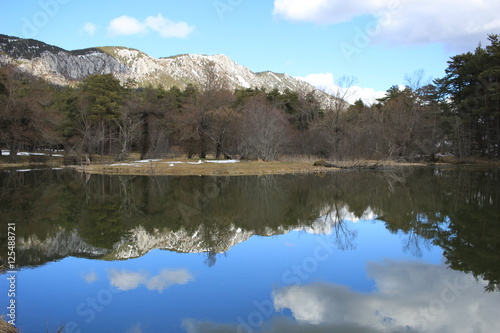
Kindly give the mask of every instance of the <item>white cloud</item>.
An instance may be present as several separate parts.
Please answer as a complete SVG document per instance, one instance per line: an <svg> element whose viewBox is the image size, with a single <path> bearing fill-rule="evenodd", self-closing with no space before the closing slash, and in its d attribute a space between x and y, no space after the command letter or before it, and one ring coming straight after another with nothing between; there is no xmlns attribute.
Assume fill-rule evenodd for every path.
<svg viewBox="0 0 500 333"><path fill-rule="evenodd" d="M484 293L485 282L480 280L478 284L473 276L457 271L453 271L442 265L435 265L417 262L404 262L386 261L382 263L368 263L367 272L376 282L377 290L371 293L360 293L343 286L319 283L303 286L291 286L274 292L274 302L276 310L290 309L295 319L306 324L321 325L345 325L354 324L372 328L375 332L409 328L431 332L470 332L474 331L495 332L500 330L500 321L495 311L500 301L500 293Z"/></svg>
<svg viewBox="0 0 500 333"><path fill-rule="evenodd" d="M348 87L340 87L337 83L332 73L319 73L307 75L306 77L296 77L307 82L319 89L335 96L344 96L347 102L352 104L360 98L366 105L370 105L376 102L376 99L381 98L385 96L385 91L377 91L371 88L365 88L355 85Z"/></svg>
<svg viewBox="0 0 500 333"><path fill-rule="evenodd" d="M188 333L243 332L250 332L257 329L253 314L257 313L262 318L270 318L261 326L262 332L275 333L316 332L320 333L335 332L377 333L410 332L424 332L428 333L453 332L459 333L478 332L500 332L500 319L497 313L500 302L500 293L485 293L484 288L486 282L482 280L477 281L472 275L449 269L443 264L438 265L420 262L401 262L388 260L381 263L368 263L366 272L376 282L376 290L369 292L357 292L346 286L330 283L316 283L275 289L273 293L274 308L278 312L274 315L267 310L256 310L247 316L240 317L237 325L231 325L190 319L184 320L183 327ZM278 313L286 309L290 310L294 318L289 318Z"/></svg>
<svg viewBox="0 0 500 333"><path fill-rule="evenodd" d="M141 284L146 282L147 276L147 272L135 272L123 270L120 271L115 269L110 269L108 273L110 282L113 286L121 290L126 291L131 290L137 288Z"/></svg>
<svg viewBox="0 0 500 333"><path fill-rule="evenodd" d="M146 287L150 290L156 290L160 291L160 292L174 284L179 284L183 285L189 282L193 279L192 275L185 269L176 270L172 270L164 269L157 275L149 279L146 283Z"/></svg>
<svg viewBox="0 0 500 333"><path fill-rule="evenodd" d="M159 32L160 36L166 38L172 37L179 38L185 38L194 30L194 26L192 26L185 22L174 22L163 17L162 14L158 14L156 17L150 16L146 18L145 23L146 26L155 31Z"/></svg>
<svg viewBox="0 0 500 333"><path fill-rule="evenodd" d="M346 22L357 16L369 13L376 10L381 6L381 1L375 0L356 1L334 0L311 0L307 1L299 0L275 0L274 5L274 15L280 18L293 21L303 21L324 24L332 24Z"/></svg>
<svg viewBox="0 0 500 333"><path fill-rule="evenodd" d="M137 323L135 324L127 330L127 333L143 333L142 328L140 323Z"/></svg>
<svg viewBox="0 0 500 333"><path fill-rule="evenodd" d="M108 29L108 35L112 36L127 35L144 34L147 30L145 25L140 22L135 18L124 15L120 17L113 19L109 24Z"/></svg>
<svg viewBox="0 0 500 333"><path fill-rule="evenodd" d="M296 0L274 0L274 15L285 20L310 22L320 24L334 24L350 21L355 18L364 15L373 15L374 21L371 25L356 27L362 31L368 32L368 28L373 30L369 36L374 41L403 45L410 45L426 43L444 43L450 50L457 51L469 50L475 48L479 41L485 41L488 33L498 33L500 26L500 19L497 15L500 11L500 2L484 0L443 0L439 1L429 0L396 0L392 1L370 0L351 1L337 0L312 0L308 1Z"/></svg>
<svg viewBox="0 0 500 333"><path fill-rule="evenodd" d="M132 35L143 35L152 30L158 32L161 37L166 38L186 38L195 28L195 27L185 22L175 22L165 18L161 13L156 16L149 16L142 22L135 18L126 15L113 19L109 24L107 30L109 36Z"/></svg>
<svg viewBox="0 0 500 333"><path fill-rule="evenodd" d="M157 290L161 292L165 289L175 284L185 284L193 280L193 276L185 269L172 270L168 269L164 269L157 275L150 277L146 271L136 272L123 270L109 269L108 276L111 284L115 287L121 290L126 291L138 288L141 285L145 285L150 290Z"/></svg>
<svg viewBox="0 0 500 333"><path fill-rule="evenodd" d="M96 273L93 271L90 272L85 274L82 274L83 279L88 283L92 283L94 282L98 279Z"/></svg>
<svg viewBox="0 0 500 333"><path fill-rule="evenodd" d="M330 94L331 94L335 91L337 86L335 82L334 77L332 73L319 73L315 74L310 74L305 77L297 77L295 78L300 79L307 82L311 84L317 88Z"/></svg>
<svg viewBox="0 0 500 333"><path fill-rule="evenodd" d="M500 9L500 2L496 1L470 0L462 0L458 1L448 0L437 1L427 0L417 2L405 0L388 21L382 30L380 37L382 41L396 42L400 44L413 44L443 42L449 49L456 51L469 50L475 48L479 41L485 41L488 33L497 33L500 28L500 20L498 16Z"/></svg>
<svg viewBox="0 0 500 333"><path fill-rule="evenodd" d="M86 22L80 31L83 34L87 34L92 37L93 37L95 33L97 30L97 26L90 22Z"/></svg>

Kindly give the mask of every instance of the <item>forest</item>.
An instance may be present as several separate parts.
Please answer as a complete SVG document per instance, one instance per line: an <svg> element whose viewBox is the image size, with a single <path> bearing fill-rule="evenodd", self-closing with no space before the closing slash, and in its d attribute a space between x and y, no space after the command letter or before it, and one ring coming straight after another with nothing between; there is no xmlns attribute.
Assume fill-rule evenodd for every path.
<svg viewBox="0 0 500 333"><path fill-rule="evenodd" d="M138 87L136 82L128 82L123 85L111 74L93 75L72 86L57 86L23 72L14 66L0 67L0 148L10 151L10 161L15 163L19 151L52 150L63 150L68 163L78 163L86 159L92 161L97 155L110 156L117 160L125 160L133 153L140 154L141 159L182 155L205 158L209 155L221 158L259 159L266 161L279 159L283 156L308 156L336 160L371 159L388 159L402 161L435 161L438 157L449 155L459 158L477 157L497 160L500 156L500 35L488 35L489 45L476 47L475 51L453 56L448 62L444 77L425 83L421 70L406 76L406 87L391 86L385 96L372 105L365 105L360 99L351 106L344 101L349 89L340 89L326 105L318 100L313 93L287 90L283 91L254 88L230 90L227 83L208 66L203 87L188 84L185 88Z"/></svg>

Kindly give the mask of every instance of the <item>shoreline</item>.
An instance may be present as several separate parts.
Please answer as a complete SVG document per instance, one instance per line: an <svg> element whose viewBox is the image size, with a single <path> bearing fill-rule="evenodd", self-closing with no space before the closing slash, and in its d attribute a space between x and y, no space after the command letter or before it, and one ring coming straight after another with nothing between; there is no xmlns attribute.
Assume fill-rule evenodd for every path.
<svg viewBox="0 0 500 333"><path fill-rule="evenodd" d="M381 162L379 161L353 161L339 162L332 166L314 165L317 163L310 161L306 162L260 161L223 161L209 160L166 159L164 160L151 160L110 164L98 164L77 166L73 166L74 169L80 172L91 174L122 175L179 176L250 176L273 175L296 174L321 174L339 171L348 169L355 170L382 170L397 167L424 166L428 164L418 163L398 163L390 161Z"/></svg>
<svg viewBox="0 0 500 333"><path fill-rule="evenodd" d="M500 168L500 162L496 161L443 161L435 163L419 163L366 160L337 162L333 165L324 161L272 161L266 162L262 161L238 160L189 159L185 158L171 159L114 162L108 162L85 165L63 165L53 160L46 163L18 163L14 164L0 163L0 170L7 170L28 171L49 168L70 168L80 172L90 174L121 175L180 176L248 176L296 174L319 174L333 172L341 170L365 170L380 171L403 167L428 166L457 166L464 165ZM325 164L313 165L321 162Z"/></svg>
<svg viewBox="0 0 500 333"><path fill-rule="evenodd" d="M125 175L173 176L252 176L290 174L301 174L331 172L339 169L331 168L313 166L313 163L305 162L282 162L244 161L240 161L232 163L211 163L206 161L184 160L175 159L177 160L164 160L138 163L110 164L97 164L77 166L71 167L78 171L90 174Z"/></svg>

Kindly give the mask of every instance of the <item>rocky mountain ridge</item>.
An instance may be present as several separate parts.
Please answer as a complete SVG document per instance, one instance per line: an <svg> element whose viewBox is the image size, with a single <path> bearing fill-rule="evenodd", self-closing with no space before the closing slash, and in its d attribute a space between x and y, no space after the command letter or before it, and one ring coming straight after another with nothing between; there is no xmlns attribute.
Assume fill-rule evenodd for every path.
<svg viewBox="0 0 500 333"><path fill-rule="evenodd" d="M143 227L139 225L128 231L127 236L114 244L112 249L108 249L96 247L86 242L76 230L56 229L41 240L35 235L19 236L17 245L20 256L23 262L22 266L42 265L49 261L59 260L68 256L74 256L107 260L123 260L140 257L155 249L161 249L183 253L225 253L235 246L246 241L253 236L262 236L266 237L286 234L293 231L300 231L312 234L334 235L334 229L340 223L347 221L356 222L362 219L374 219L374 213L369 209L360 216L355 216L346 205L336 210L327 209L322 216L318 218L311 224L288 227L279 227L275 229L267 228L263 231L246 230L230 225L208 230L201 225L189 232L183 228L176 231L166 229L162 230L157 229L148 231Z"/></svg>
<svg viewBox="0 0 500 333"><path fill-rule="evenodd" d="M217 77L223 79L230 89L241 88L264 88L268 90L277 89L281 91L287 89L304 93L313 92L322 103L326 103L333 98L308 83L285 74L281 74L268 71L255 73L246 67L235 62L225 55L208 55L188 54L156 59L138 50L124 47L101 47L70 51L32 39L23 39L4 35L0 35L0 66L15 64L22 70L43 78L52 83L62 85L76 84L91 74L114 74L122 84L132 84L138 86L145 86L151 84L155 86L161 85L167 88L178 85L181 89L190 83L204 88L207 80L207 68L210 67Z"/></svg>

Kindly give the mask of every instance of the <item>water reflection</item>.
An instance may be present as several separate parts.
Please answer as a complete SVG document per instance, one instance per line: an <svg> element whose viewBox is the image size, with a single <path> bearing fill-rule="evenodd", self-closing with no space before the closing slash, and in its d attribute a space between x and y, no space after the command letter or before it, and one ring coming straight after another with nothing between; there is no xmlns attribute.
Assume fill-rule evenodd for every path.
<svg viewBox="0 0 500 333"><path fill-rule="evenodd" d="M345 203L331 195L335 190L335 182L324 183L325 178L313 177L221 177L119 177L93 176L83 179L80 174L66 173L56 174L40 174L5 177L1 198L8 221L18 221L20 260L22 266L36 265L68 256L78 256L111 260L138 257L155 248L161 248L181 252L207 252L211 254L223 253L254 235L268 236L306 227L312 232L321 233L340 221L347 210ZM321 224L319 217L335 213L335 222L328 218ZM21 199L25 195L30 198Z"/></svg>
<svg viewBox="0 0 500 333"><path fill-rule="evenodd" d="M170 269L162 269L157 275L150 277L148 272L144 271L137 272L122 270L110 269L107 275L112 286L122 291L126 291L135 289L141 285L145 285L148 290L156 290L160 292L174 284L178 284L183 285L193 280L193 276L185 269L178 269L174 270Z"/></svg>
<svg viewBox="0 0 500 333"><path fill-rule="evenodd" d="M387 260L383 262L369 262L366 269L369 276L375 280L376 289L371 292L365 293L354 291L348 286L331 283L314 283L303 285L294 285L275 289L269 302L260 302L257 313L239 321L238 325L230 325L192 320L184 320L184 327L188 333L201 332L253 332L260 328L259 332L400 332L497 332L500 328L497 310L500 303L500 293L484 293L484 287L487 283L483 279L478 282L471 275L447 269L444 265L439 265L417 262ZM287 310L291 312L291 317L280 314Z"/></svg>
<svg viewBox="0 0 500 333"><path fill-rule="evenodd" d="M417 256L431 244L443 247L446 263L452 268L489 280L488 290L493 290L500 287L500 209L499 170L460 168L413 168L381 173L365 172L340 172L322 177L318 175L246 177L143 177L84 175L68 171L17 173L0 172L0 204L3 223L17 222L18 263L22 267L40 265L69 256L115 260L139 257L156 248L188 253L199 252L207 253L206 263L214 266L218 255L255 235L267 236L287 233L292 230L304 230L310 233L331 233L340 249L353 249L356 235L345 221L376 218L383 222L389 231L404 234L404 248ZM6 247L4 238L0 245Z"/></svg>
<svg viewBox="0 0 500 333"><path fill-rule="evenodd" d="M249 177L128 177L88 176L68 171L19 173L0 173L0 211L3 223L16 222L18 262L23 269L19 273L20 323L24 331L45 331L50 322L50 331L57 331L57 324L64 320L68 332L267 332L444 332L498 332L500 321L495 313L500 302L498 291L500 283L499 171L473 168L413 168L381 173L369 172L340 172L324 176L317 175ZM6 247L5 239L0 239L0 246Z"/></svg>
<svg viewBox="0 0 500 333"><path fill-rule="evenodd" d="M376 290L370 293L353 292L349 287L335 284L317 283L301 286L292 286L276 290L273 295L274 306L278 311L286 309L292 310L293 318L304 325L325 326L334 331L334 327L359 327L371 332L404 331L408 329L429 332L469 332L479 329L483 332L494 332L498 327L496 308L500 301L500 294L484 294L484 280L479 285L472 276L460 272L448 270L444 265L435 265L417 262L403 262L387 261L380 263L368 263L367 274L376 281Z"/></svg>

